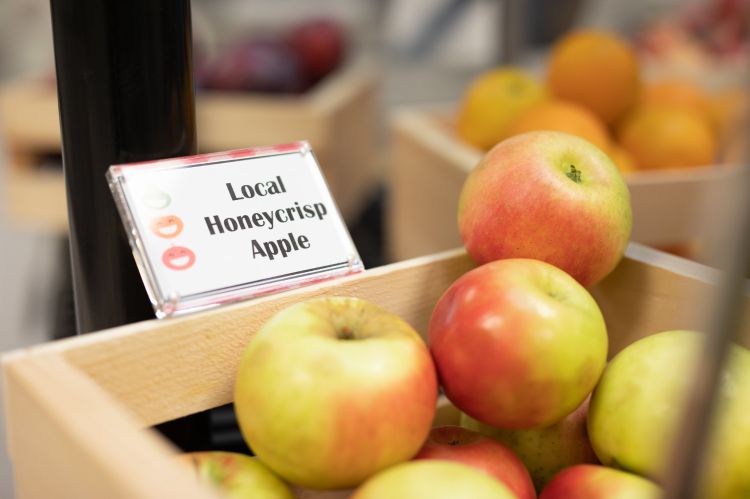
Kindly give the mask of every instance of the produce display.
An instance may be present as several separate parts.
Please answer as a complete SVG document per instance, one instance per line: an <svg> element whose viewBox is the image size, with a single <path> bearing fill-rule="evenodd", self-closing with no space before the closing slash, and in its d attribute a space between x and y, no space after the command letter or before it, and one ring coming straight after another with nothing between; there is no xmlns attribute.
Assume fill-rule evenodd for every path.
<svg viewBox="0 0 750 499"><path fill-rule="evenodd" d="M515 253L488 253L447 288L434 306L427 329L421 335L399 316L355 297L320 297L285 306L255 331L241 358L234 386L234 406L242 434L258 462L292 486L323 490L340 489L354 499L532 498L659 498L686 393L694 379L701 334L687 331L652 332L615 355L608 365L608 331L599 305L589 290L618 264L631 227L628 191L618 170L601 150L583 139L561 132L534 131L506 139L485 155L475 177L468 179L459 222L472 217L469 231L462 231L468 255L493 244L498 231L505 233L504 245ZM701 496L707 499L742 499L750 488L750 351L734 345L722 382L718 419L713 422L707 464L700 478ZM199 473L216 483L235 483L240 473L229 457L204 458ZM436 415L439 389L460 414L460 426L432 427ZM534 232L546 234L544 242L528 243Z"/></svg>
<svg viewBox="0 0 750 499"><path fill-rule="evenodd" d="M508 66L494 69L478 77L466 90L459 107L455 129L458 137L477 148L488 150L502 139L532 130L552 130L570 133L590 141L609 155L622 172L661 169L686 168L738 161L743 137L743 124L750 115L750 97L745 89L731 82L715 85L679 74L647 78L643 67L649 52L612 32L588 29L570 32L554 42L541 77L537 78L527 70Z"/></svg>
<svg viewBox="0 0 750 499"><path fill-rule="evenodd" d="M342 26L331 19L314 19L296 25L281 33L264 33L247 36L233 42L212 57L199 57L196 66L196 85L199 89L229 91L292 94L305 92L338 68L344 60L347 52L347 37Z"/></svg>

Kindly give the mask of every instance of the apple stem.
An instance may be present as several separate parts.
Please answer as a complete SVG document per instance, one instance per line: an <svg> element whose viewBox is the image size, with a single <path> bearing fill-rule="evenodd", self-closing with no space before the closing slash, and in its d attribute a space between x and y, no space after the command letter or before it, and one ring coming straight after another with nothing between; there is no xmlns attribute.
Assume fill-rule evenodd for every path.
<svg viewBox="0 0 750 499"><path fill-rule="evenodd" d="M566 176L576 183L581 183L581 174L582 172L580 170L576 169L574 165L570 165L570 170L566 172Z"/></svg>
<svg viewBox="0 0 750 499"><path fill-rule="evenodd" d="M353 333L349 328L345 327L344 327L339 330L337 334L337 338L343 340L350 340L355 339L355 337Z"/></svg>

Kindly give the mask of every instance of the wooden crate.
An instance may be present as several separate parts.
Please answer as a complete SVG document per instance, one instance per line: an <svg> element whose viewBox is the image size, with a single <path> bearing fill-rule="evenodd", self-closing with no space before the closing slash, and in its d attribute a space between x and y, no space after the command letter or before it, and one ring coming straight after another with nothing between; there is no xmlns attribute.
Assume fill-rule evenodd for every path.
<svg viewBox="0 0 750 499"><path fill-rule="evenodd" d="M424 336L432 309L446 287L474 265L463 251L457 250L378 268L357 275L184 317L158 321L152 320L38 346L4 355L2 364L9 453L14 466L18 497L24 499L47 497L66 498L206 498L210 495L193 484L193 477L170 459L177 451L149 427L155 424L229 403L241 352L259 326L282 307L310 298L331 295L363 297L401 316ZM703 327L705 308L696 305L710 302L712 271L707 267L632 243L623 261L613 273L592 290L606 318L612 354L637 339L666 329ZM441 423L456 422L456 410L444 404L436 419ZM298 491L298 497L345 497L346 493ZM744 297L745 316L750 320L750 297ZM750 344L746 319L743 344Z"/></svg>
<svg viewBox="0 0 750 499"><path fill-rule="evenodd" d="M252 94L199 91L196 100L198 146L202 152L218 151L284 143L305 139L311 143L333 195L344 217L349 221L355 220L380 179L379 165L376 160L377 96L378 83L373 66L363 61L351 64L327 79L304 96L273 96ZM56 91L50 83L18 81L0 87L0 132L9 152L7 199L7 210L14 220L25 225L60 231L66 230L67 224L63 173L37 169L39 155L60 152L60 133ZM45 203L39 203L40 196L27 196L38 187L47 194Z"/></svg>
<svg viewBox="0 0 750 499"><path fill-rule="evenodd" d="M482 157L483 152L459 140L453 131L454 107L445 105L421 106L399 109L391 123L392 137L387 179L389 198L386 217L386 229L389 257L396 261L445 250L461 244L456 221L458 200L465 178ZM743 169L725 165L676 170L637 172L624 175L630 190L633 209L633 240L644 244L662 247L687 243L692 257L706 263L713 263L724 235L716 226L715 220L727 219L727 211L732 209L730 193Z"/></svg>

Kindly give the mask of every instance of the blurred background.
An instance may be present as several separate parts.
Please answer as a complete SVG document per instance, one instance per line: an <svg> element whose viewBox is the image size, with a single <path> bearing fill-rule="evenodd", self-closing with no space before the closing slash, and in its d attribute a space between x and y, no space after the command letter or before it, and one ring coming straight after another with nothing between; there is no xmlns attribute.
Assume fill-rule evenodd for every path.
<svg viewBox="0 0 750 499"><path fill-rule="evenodd" d="M710 266L731 239L733 199L746 194L734 174L743 167L748 105L749 2L745 0L530 0L525 2L493 0L348 0L192 0L193 48L199 149L206 152L309 139L367 267L460 246L454 221L458 193L465 175L490 145L512 134L535 129L558 129L582 136L603 148L622 171L634 196L634 240ZM41 0L0 0L0 294L0 352L75 333L70 280L66 205L61 156L49 1ZM0 497L12 497L12 481L4 452L0 458Z"/></svg>

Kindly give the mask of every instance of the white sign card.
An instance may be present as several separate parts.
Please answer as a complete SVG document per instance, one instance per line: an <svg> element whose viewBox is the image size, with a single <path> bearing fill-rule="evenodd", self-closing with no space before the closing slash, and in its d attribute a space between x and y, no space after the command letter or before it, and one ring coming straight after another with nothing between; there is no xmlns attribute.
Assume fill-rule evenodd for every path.
<svg viewBox="0 0 750 499"><path fill-rule="evenodd" d="M364 267L307 142L285 145L112 166L106 175L128 235L135 259L157 316L163 317L283 290L309 283L362 271Z"/></svg>

